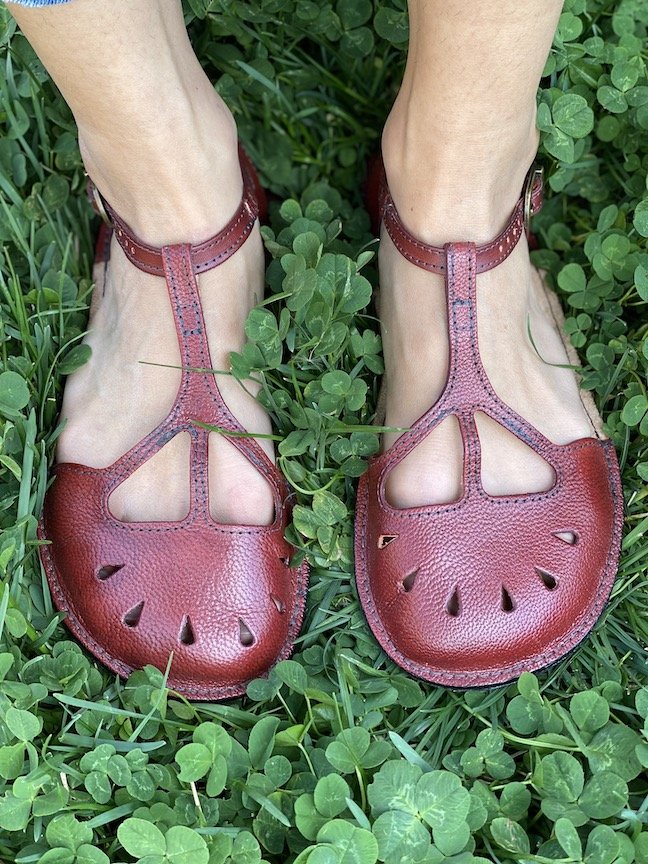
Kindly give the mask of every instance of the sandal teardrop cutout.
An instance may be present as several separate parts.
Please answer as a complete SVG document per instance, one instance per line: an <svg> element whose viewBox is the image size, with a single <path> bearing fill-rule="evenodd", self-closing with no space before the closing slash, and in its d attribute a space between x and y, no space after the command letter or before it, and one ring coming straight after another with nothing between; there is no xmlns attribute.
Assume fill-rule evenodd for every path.
<svg viewBox="0 0 648 864"><path fill-rule="evenodd" d="M223 263L245 243L266 200L251 163L241 147L239 152L244 188L241 204L227 226L216 235L199 245L177 244L156 248L140 241L93 188L94 196L110 227L103 226L97 245L97 263L106 262L113 231L128 259L139 269L166 279L182 360L181 384L168 417L111 466L99 469L71 463L54 465L54 480L46 495L38 536L50 541L39 548L55 605L68 613L64 621L76 638L100 661L123 677L148 663L164 671L173 652L167 685L190 699L213 700L241 695L250 679L266 674L273 664L289 655L303 619L308 577L308 564L290 568L291 548L283 537L290 513L288 484L262 448L249 436L227 408L216 382L212 369L196 276ZM122 522L111 513L108 502L112 491L181 432L191 436L189 515L177 522ZM216 426L265 479L273 491L275 518L270 526L219 524L210 517L208 469L209 431L193 421Z"/></svg>
<svg viewBox="0 0 648 864"><path fill-rule="evenodd" d="M542 174L538 169L529 172L523 193L502 233L492 242L479 246L469 242L449 243L438 249L415 238L405 229L389 192L382 164L378 159L367 186L367 200L377 228L381 221L398 251L409 261L425 270L445 275L450 349L448 376L441 397L388 450L372 459L358 486L355 537L356 580L360 599L372 631L387 654L410 674L434 683L454 688L485 687L507 683L525 672L549 666L576 647L596 623L611 591L617 569L623 516L623 503L618 463L612 442L603 436L599 416L593 424L598 436L560 445L553 443L496 396L480 358L477 337L477 276L506 260L528 227L529 219L542 205ZM385 490L388 473L449 416L459 422L464 451L463 494L451 503L397 509L387 501ZM547 492L496 496L487 494L480 481L481 453L475 413L481 411L534 451L554 469L555 482ZM562 318L557 297L546 287L547 305L560 328ZM577 363L573 349L565 342L572 363Z"/></svg>

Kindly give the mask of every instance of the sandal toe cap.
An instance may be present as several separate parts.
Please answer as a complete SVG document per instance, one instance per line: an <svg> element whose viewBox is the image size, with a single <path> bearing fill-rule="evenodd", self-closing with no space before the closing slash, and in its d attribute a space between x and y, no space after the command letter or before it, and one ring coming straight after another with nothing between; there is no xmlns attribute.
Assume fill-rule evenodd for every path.
<svg viewBox="0 0 648 864"><path fill-rule="evenodd" d="M39 533L53 542L42 548L43 561L57 607L68 612L66 623L78 639L109 668L123 676L148 663L164 671L173 651L168 685L192 698L222 698L244 692L247 681L264 674L278 660L288 655L301 623L305 600L306 570L289 568L290 549L283 537L283 527L225 526L207 520L179 523L120 523L105 514L84 513L60 506L55 493L48 496Z"/></svg>
<svg viewBox="0 0 648 864"><path fill-rule="evenodd" d="M590 454L559 488L544 495L499 499L477 494L454 506L397 511L384 507L370 476L360 486L356 565L359 591L370 624L381 645L394 660L414 675L445 686L476 687L505 683L522 673L547 666L576 647L596 622L609 595L616 570L622 515L618 477L611 471L611 483L582 483L588 477L606 478L605 448L593 440Z"/></svg>

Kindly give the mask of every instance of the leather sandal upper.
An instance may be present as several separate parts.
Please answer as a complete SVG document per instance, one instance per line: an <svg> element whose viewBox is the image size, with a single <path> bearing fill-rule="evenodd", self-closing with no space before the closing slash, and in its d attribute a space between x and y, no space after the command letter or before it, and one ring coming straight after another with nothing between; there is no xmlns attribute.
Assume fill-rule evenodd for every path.
<svg viewBox="0 0 648 864"><path fill-rule="evenodd" d="M432 682L459 687L484 686L510 681L524 671L541 668L563 656L582 640L600 615L616 574L622 523L622 500L619 470L612 442L589 437L564 445L554 444L500 399L491 386L479 354L477 320L477 275L503 262L528 229L528 218L542 206L542 180L538 172L531 172L522 195L501 234L492 242L479 246L469 242L449 243L440 249L421 242L405 229L387 188L383 172L376 202L385 228L400 254L419 267L445 275L450 347L447 383L437 402L385 452L371 460L358 492L356 532L356 571L359 594L372 629L387 653L409 672ZM463 443L463 491L460 499L450 503L400 509L390 505L385 492L387 474L444 420L452 415L458 422ZM481 482L481 447L474 413L482 411L542 457L554 470L555 484L544 493L497 496L486 493Z"/></svg>
<svg viewBox="0 0 648 864"><path fill-rule="evenodd" d="M160 424L112 465L100 469L69 463L55 465L53 483L46 497L39 535L52 541L40 549L56 605L69 613L65 623L93 654L122 676L147 663L164 670L173 652L169 685L192 699L222 698L243 692L247 681L266 672L273 663L289 654L304 611L307 566L290 567L292 550L283 537L290 514L290 490L281 474L254 438L248 437L221 397L212 369L196 275L219 265L238 250L250 234L259 213L259 189L253 168L241 149L244 194L237 212L223 230L200 245L174 244L158 249L140 241L102 198L98 200L121 247L135 266L165 278L182 360L181 383L172 409ZM115 489L179 433L186 431L191 437L190 476L190 512L178 522L122 522L111 513L108 500ZM219 524L210 516L208 464L209 430L200 424L216 427L266 479L274 494L275 521L269 526ZM110 235L105 233L98 245L99 258L105 255Z"/></svg>

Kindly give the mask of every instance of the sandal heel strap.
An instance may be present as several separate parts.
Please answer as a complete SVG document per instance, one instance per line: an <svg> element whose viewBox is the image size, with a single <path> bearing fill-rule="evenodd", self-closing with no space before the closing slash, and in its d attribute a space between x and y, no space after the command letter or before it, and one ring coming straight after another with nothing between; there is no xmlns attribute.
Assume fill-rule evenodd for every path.
<svg viewBox="0 0 648 864"><path fill-rule="evenodd" d="M491 269L504 261L515 247L524 232L529 236L529 222L531 217L541 210L543 199L543 170L534 165L528 172L523 191L503 231L493 241L476 247L476 272L481 273ZM381 165L382 176L378 202L380 216L391 239L398 250L406 259L425 270L442 274L446 272L446 249L425 243L412 235L403 224L389 191L383 166Z"/></svg>
<svg viewBox="0 0 648 864"><path fill-rule="evenodd" d="M265 202L257 200L262 193L253 167L243 148L239 144L239 154L243 183L243 195L237 210L225 227L211 238L189 247L193 274L199 274L212 269L231 257L243 244L251 232ZM92 181L88 182L88 195L96 211L113 229L116 238L127 257L140 270L153 275L164 276L165 272L163 253L163 247L155 247L140 240L103 197Z"/></svg>

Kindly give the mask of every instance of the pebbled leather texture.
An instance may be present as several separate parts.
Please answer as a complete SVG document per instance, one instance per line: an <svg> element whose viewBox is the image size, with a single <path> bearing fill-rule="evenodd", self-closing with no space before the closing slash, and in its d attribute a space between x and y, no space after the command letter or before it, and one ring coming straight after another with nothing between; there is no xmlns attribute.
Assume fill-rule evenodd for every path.
<svg viewBox="0 0 648 864"><path fill-rule="evenodd" d="M198 274L212 269L231 257L245 241L251 232L257 218L263 221L266 214L266 199L255 170L243 148L239 144L239 158L244 184L242 199L237 210L225 227L215 236L199 244L190 246L190 258L192 273ZM117 240L129 260L140 269L153 275L164 276L165 272L162 249L154 247L139 240L98 191L91 183L89 189L90 196L98 211L104 215L114 231Z"/></svg>
<svg viewBox="0 0 648 864"><path fill-rule="evenodd" d="M122 676L148 663L164 671L173 651L168 686L193 699L219 699L243 694L248 681L266 673L273 664L289 655L303 619L309 566L290 567L292 549L283 537L290 515L290 491L284 478L254 439L236 435L244 431L221 397L214 375L200 370L212 368L195 274L216 266L236 251L250 234L259 212L259 187L253 167L241 149L244 190L241 206L229 224L217 236L197 246L178 244L155 250L137 240L122 220L111 217L121 234L118 239L133 263L150 273L159 264L168 289L183 365L180 387L173 406L163 422L108 468L96 469L68 462L54 465L54 480L46 496L38 537L52 541L41 547L41 556L56 607L67 612L65 622L74 635L104 664ZM120 522L111 513L107 502L112 491L178 434L186 430L191 436L190 478L191 502L188 517L178 522ZM194 421L224 428L226 437L270 483L275 501L275 521L269 526L217 524L210 516L208 484L208 432ZM97 244L98 260L106 260L110 234L104 229Z"/></svg>
<svg viewBox="0 0 648 864"><path fill-rule="evenodd" d="M525 671L537 670L561 658L578 645L596 623L610 594L617 568L624 508L618 464L612 441L589 437L564 445L555 445L501 400L493 390L481 362L477 340L476 274L492 268L511 252L524 231L524 198L520 199L503 233L493 242L480 247L470 243L447 244L442 250L419 242L403 227L381 173L371 197L393 242L407 259L427 269L445 273L450 341L449 371L445 389L435 404L384 453L372 459L359 484L356 512L355 550L357 587L369 624L382 647L399 665L420 678L449 687L482 687L506 683ZM457 417L464 445L463 493L461 499L448 504L399 509L390 505L384 493L388 472L448 416ZM486 413L552 465L556 479L552 489L540 494L490 496L482 489L480 474L480 443L474 418L476 410ZM541 206L541 182L537 175L526 182L527 207L532 214Z"/></svg>

